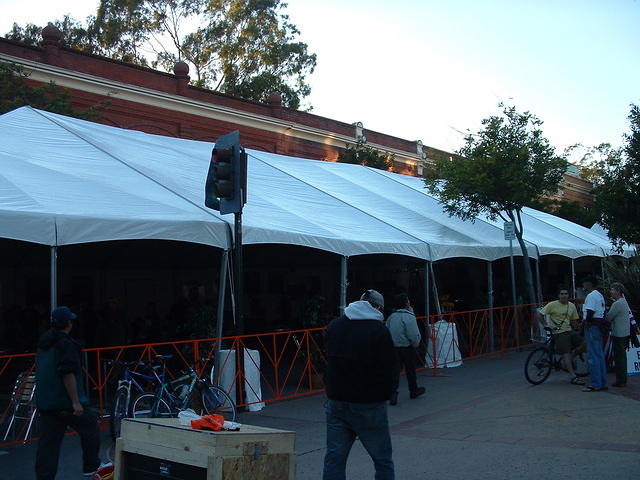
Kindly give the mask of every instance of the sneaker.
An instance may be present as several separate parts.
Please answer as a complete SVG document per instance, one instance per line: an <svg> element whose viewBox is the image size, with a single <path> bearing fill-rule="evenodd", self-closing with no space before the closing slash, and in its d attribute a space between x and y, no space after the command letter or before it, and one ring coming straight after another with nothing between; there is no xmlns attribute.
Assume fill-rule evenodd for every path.
<svg viewBox="0 0 640 480"><path fill-rule="evenodd" d="M425 391L426 391L424 387L419 387L418 389L410 393L410 398L413 399L417 398L425 393Z"/></svg>
<svg viewBox="0 0 640 480"><path fill-rule="evenodd" d="M83 475L85 477L91 477L95 474L100 472L101 469L104 469L108 467L113 467L113 463L109 461L110 462L102 462L96 470L89 472L84 472Z"/></svg>
<svg viewBox="0 0 640 480"><path fill-rule="evenodd" d="M399 393L396 392L392 393L389 401L389 405L393 406L397 405L398 394Z"/></svg>

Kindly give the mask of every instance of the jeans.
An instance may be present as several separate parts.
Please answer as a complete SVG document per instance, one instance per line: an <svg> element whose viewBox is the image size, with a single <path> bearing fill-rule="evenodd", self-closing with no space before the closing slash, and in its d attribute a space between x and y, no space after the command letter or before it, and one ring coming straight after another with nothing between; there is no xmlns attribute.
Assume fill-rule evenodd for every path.
<svg viewBox="0 0 640 480"><path fill-rule="evenodd" d="M626 350L628 346L628 337L618 337L612 336L614 355L616 378L616 383L623 385L627 383L627 354Z"/></svg>
<svg viewBox="0 0 640 480"><path fill-rule="evenodd" d="M344 480L346 476L346 464L349 453L357 436L375 463L375 480L391 480L395 478L392 456L392 448L388 423L386 402L382 403L357 403L328 400L326 405L327 427L327 448L324 464L323 480Z"/></svg>
<svg viewBox="0 0 640 480"><path fill-rule="evenodd" d="M591 385L594 388L602 388L607 386L607 369L603 349L603 335L599 326L588 326L585 330L585 335L587 343L588 357L588 362L590 367Z"/></svg>
<svg viewBox="0 0 640 480"><path fill-rule="evenodd" d="M393 391L397 393L399 384L399 377L403 365L406 372L406 376L410 393L414 392L418 389L416 376L415 363L415 359L416 355L414 347L409 346L409 347L395 347L396 355L396 365L394 373L393 387Z"/></svg>
<svg viewBox="0 0 640 480"><path fill-rule="evenodd" d="M75 416L69 411L62 411L40 412L39 422L41 433L36 456L36 476L38 480L54 480L57 473L60 449L67 425L73 428L80 436L83 458L83 473L93 472L99 467L101 462L99 456L100 441L97 415L86 406L83 416Z"/></svg>

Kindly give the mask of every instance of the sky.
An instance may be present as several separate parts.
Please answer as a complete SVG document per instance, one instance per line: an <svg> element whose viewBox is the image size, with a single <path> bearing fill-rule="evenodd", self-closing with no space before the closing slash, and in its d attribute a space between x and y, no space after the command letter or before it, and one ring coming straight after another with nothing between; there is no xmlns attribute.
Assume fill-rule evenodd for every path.
<svg viewBox="0 0 640 480"><path fill-rule="evenodd" d="M318 57L317 69L308 79L313 91L307 101L313 106L313 113L349 123L361 121L365 128L411 140L422 140L423 144L453 152L463 146L463 132L479 130L482 119L499 112L498 103L502 101L532 112L544 121L543 132L559 151L572 144L597 145L604 142L619 146L628 127L629 105L640 101L640 0L368 0L288 0L286 12L301 32L300 37ZM20 24L29 22L42 25L67 13L80 20L95 12L98 0L0 0L0 34L7 33L14 21Z"/></svg>

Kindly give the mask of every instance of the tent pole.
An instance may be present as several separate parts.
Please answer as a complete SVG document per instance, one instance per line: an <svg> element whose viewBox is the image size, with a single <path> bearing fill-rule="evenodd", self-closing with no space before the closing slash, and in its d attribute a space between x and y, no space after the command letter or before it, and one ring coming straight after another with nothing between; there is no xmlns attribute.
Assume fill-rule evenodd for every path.
<svg viewBox="0 0 640 480"><path fill-rule="evenodd" d="M572 282L573 298L575 299L577 295L576 289L576 285L575 266L575 262L573 258L571 260L571 270Z"/></svg>
<svg viewBox="0 0 640 480"><path fill-rule="evenodd" d="M432 284L435 303L436 308L436 312L440 318L442 313L437 287L433 266L433 262L430 262L429 265L430 272Z"/></svg>
<svg viewBox="0 0 640 480"><path fill-rule="evenodd" d="M540 262L541 260L539 256L536 260L536 271L537 293L537 301L538 303L542 303L542 290L540 272Z"/></svg>
<svg viewBox="0 0 640 480"><path fill-rule="evenodd" d="M512 240L509 240L510 252L510 275L511 279L512 301L512 305L515 307L517 303L516 280L515 277L515 270L513 254L513 249Z"/></svg>
<svg viewBox="0 0 640 480"><path fill-rule="evenodd" d="M58 259L57 246L51 246L50 251L50 304L52 312L57 306L58 290L57 279L58 281L57 267Z"/></svg>
<svg viewBox="0 0 640 480"><path fill-rule="evenodd" d="M604 258L601 258L601 269L602 281L605 282L607 281L606 276L605 268L604 263Z"/></svg>
<svg viewBox="0 0 640 480"><path fill-rule="evenodd" d="M348 266L347 262L348 258L347 256L342 256L341 259L340 297L340 301L339 308L340 314L343 314L346 306L347 298L347 280Z"/></svg>
<svg viewBox="0 0 640 480"><path fill-rule="evenodd" d="M493 280L492 265L492 261L489 261L487 265L488 298L489 320L489 348L491 352L495 350L494 340L495 342L494 331L494 314L493 310L494 302L494 293Z"/></svg>
<svg viewBox="0 0 640 480"><path fill-rule="evenodd" d="M218 290L217 323L216 324L216 337L217 339L215 347L214 368L215 375L220 378L221 373L220 369L221 361L221 338L223 333L224 311L226 296L226 282L229 260L229 252L226 248L222 253L222 255L219 275Z"/></svg>
<svg viewBox="0 0 640 480"><path fill-rule="evenodd" d="M424 289L425 301L425 316L427 317L426 322L429 323L430 309L430 291L429 272L429 268L430 262L426 260L425 264L424 285L425 291Z"/></svg>

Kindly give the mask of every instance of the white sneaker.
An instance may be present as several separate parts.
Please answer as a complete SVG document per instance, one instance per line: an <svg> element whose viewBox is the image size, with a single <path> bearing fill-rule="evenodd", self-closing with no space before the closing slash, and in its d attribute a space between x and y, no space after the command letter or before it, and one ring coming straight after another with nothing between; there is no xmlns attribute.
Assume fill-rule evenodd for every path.
<svg viewBox="0 0 640 480"><path fill-rule="evenodd" d="M113 463L109 461L107 462L102 462L99 466L95 471L83 473L83 477L91 477L99 470L105 467L111 466L112 464Z"/></svg>

